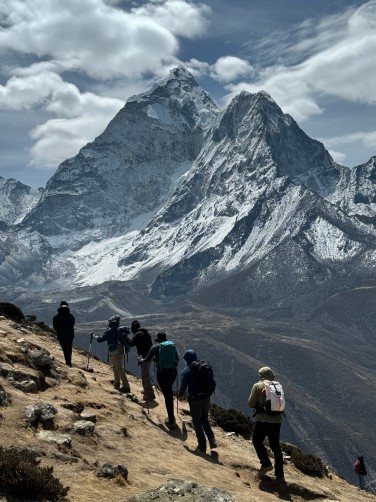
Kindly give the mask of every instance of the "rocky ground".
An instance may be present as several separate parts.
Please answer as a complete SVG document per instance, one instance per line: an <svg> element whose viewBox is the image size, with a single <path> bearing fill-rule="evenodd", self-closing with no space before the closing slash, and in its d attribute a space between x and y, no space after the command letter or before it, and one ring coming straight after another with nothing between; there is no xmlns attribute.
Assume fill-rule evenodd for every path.
<svg viewBox="0 0 376 502"><path fill-rule="evenodd" d="M359 502L376 500L372 494L359 490L332 473L322 479L307 476L298 471L286 458L285 465L288 492L283 494L277 493L273 476L257 477L258 461L250 441L214 426L218 447L209 454L200 456L193 453L196 443L186 402L179 403L177 430L170 431L164 427L165 409L161 394L157 391L157 400L148 406L142 401L141 382L136 376L130 375L131 393L123 396L111 385L112 371L108 365L87 355L84 351L74 350L72 369L66 366L59 346L52 332L30 321L27 325L0 316L0 435L2 448L27 448L40 459L40 466L53 466L53 475L69 488L68 497L69 501L140 501L157 500L161 502L182 501L207 501L268 502L280 499L294 501Z"/></svg>

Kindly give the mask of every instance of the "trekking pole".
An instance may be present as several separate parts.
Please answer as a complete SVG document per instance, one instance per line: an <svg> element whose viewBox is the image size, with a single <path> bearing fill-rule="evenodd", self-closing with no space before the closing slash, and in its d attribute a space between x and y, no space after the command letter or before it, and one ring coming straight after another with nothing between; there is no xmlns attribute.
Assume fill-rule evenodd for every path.
<svg viewBox="0 0 376 502"><path fill-rule="evenodd" d="M179 404L178 406L179 401L178 397L179 387L179 376L177 371L176 386L176 413L178 418L178 410L179 408L178 409Z"/></svg>
<svg viewBox="0 0 376 502"><path fill-rule="evenodd" d="M86 368L88 371L89 367L89 363L91 352L92 345L92 341L94 334L93 330L90 334L90 341L88 355L87 367Z"/></svg>

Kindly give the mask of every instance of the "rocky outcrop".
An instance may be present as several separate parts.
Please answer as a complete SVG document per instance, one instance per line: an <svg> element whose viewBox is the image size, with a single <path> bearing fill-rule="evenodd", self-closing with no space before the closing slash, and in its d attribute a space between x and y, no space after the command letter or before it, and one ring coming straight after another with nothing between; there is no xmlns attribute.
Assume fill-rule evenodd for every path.
<svg viewBox="0 0 376 502"><path fill-rule="evenodd" d="M176 502L177 500L181 500L185 502L235 502L235 500L227 493L216 488L203 486L194 482L179 480L170 480L158 488L128 499L128 502L150 502L154 501L161 502Z"/></svg>

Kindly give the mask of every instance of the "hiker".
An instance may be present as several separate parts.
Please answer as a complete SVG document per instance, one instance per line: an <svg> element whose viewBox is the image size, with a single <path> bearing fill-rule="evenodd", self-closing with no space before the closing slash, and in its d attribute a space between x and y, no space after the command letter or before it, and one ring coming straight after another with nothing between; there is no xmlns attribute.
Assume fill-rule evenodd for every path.
<svg viewBox="0 0 376 502"><path fill-rule="evenodd" d="M359 487L362 491L363 490L365 489L365 482L364 477L367 476L367 472L364 461L364 457L362 456L358 456L358 457L354 464L354 470L357 475L358 475L359 483Z"/></svg>
<svg viewBox="0 0 376 502"><path fill-rule="evenodd" d="M135 346L139 357L146 358L147 355L152 345L151 337L147 329L141 327L138 320L134 320L131 325L131 332L133 333L133 337L127 337L127 342L130 347ZM143 391L143 399L147 401L155 399L155 396L150 374L150 367L152 360L140 362L139 360L138 363L141 367L141 372Z"/></svg>
<svg viewBox="0 0 376 502"><path fill-rule="evenodd" d="M267 436L269 441L269 445L274 454L274 459L275 463L274 468L276 479L277 489L285 490L287 487L284 477L283 458L280 443L280 432L283 415L283 413L273 414L269 414L265 408L266 402L265 390L265 385L264 381L274 381L275 376L272 370L268 367L261 367L259 371L260 380L253 385L248 401L249 406L255 409L256 422L253 432L253 445L261 464L261 466L258 472L260 477L261 476L272 470L273 466L269 458L263 442Z"/></svg>
<svg viewBox="0 0 376 502"><path fill-rule="evenodd" d="M114 316L107 320L109 325L104 334L94 337L99 343L107 341L110 360L114 374L114 388L123 393L130 393L130 385L124 368L122 363L124 354L123 347L120 348L119 343L119 335L118 330L120 323L120 316Z"/></svg>
<svg viewBox="0 0 376 502"><path fill-rule="evenodd" d="M166 426L171 429L175 428L176 424L174 413L174 403L172 386L177 376L177 367L179 359L174 343L167 340L167 336L165 332L159 332L155 340L156 343L151 347L146 357L139 356L139 363L147 363L153 359L155 361L157 372L157 380L163 395L168 416L165 421Z"/></svg>
<svg viewBox="0 0 376 502"><path fill-rule="evenodd" d="M57 334L57 338L60 344L64 354L65 362L68 367L72 367L72 353L74 334L74 330L75 320L74 316L70 313L70 309L68 303L63 300L57 310L57 314L53 318L53 327Z"/></svg>
<svg viewBox="0 0 376 502"><path fill-rule="evenodd" d="M183 369L181 376L181 383L177 398L181 399L188 388L188 401L193 425L196 435L198 443L196 451L206 453L206 437L212 450L217 447L213 431L209 422L209 415L210 397L215 388L215 383L213 377L211 368L209 364L205 363L210 369L201 379L195 369L195 363L197 360L197 355L194 350L190 349L185 352L183 358L188 365Z"/></svg>

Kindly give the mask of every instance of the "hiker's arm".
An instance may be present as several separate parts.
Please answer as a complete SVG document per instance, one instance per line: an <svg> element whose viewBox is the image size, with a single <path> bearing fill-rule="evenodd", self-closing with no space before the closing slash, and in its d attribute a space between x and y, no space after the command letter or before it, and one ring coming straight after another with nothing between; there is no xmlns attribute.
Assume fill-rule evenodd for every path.
<svg viewBox="0 0 376 502"><path fill-rule="evenodd" d="M95 336L93 337L100 343L108 340L110 332L108 329L101 335Z"/></svg>
<svg viewBox="0 0 376 502"><path fill-rule="evenodd" d="M188 370L187 372L185 368L182 372L181 377L181 383L179 391L177 397L179 398L183 396L187 388L188 384Z"/></svg>
<svg viewBox="0 0 376 502"><path fill-rule="evenodd" d="M255 408L258 402L259 392L257 384L254 384L251 391L248 401L248 405L252 408Z"/></svg>
<svg viewBox="0 0 376 502"><path fill-rule="evenodd" d="M157 345L153 345L150 349L146 357L144 358L143 359L140 355L139 362L149 362L155 355L159 346Z"/></svg>

